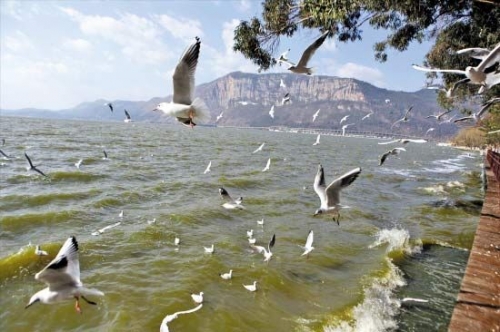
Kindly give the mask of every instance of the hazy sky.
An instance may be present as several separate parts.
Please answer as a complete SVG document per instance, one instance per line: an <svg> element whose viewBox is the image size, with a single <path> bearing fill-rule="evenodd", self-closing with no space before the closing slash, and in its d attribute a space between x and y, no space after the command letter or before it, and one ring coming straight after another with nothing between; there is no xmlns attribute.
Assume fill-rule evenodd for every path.
<svg viewBox="0 0 500 332"><path fill-rule="evenodd" d="M201 51L195 84L209 82L233 71L257 72L257 66L232 51L234 27L242 20L261 15L260 1L237 0L205 1L29 1L2 1L0 3L0 108L11 109L30 107L53 109L70 108L82 102L100 99L147 100L172 94L171 73L183 51L198 35L202 41ZM431 43L413 44L405 53L390 52L388 62L380 64L373 59L373 44L384 36L383 31L375 31L366 26L362 42L340 43L329 40L321 47L310 62L317 74L356 78L387 89L413 91L420 89L425 82L425 75L412 69L411 63L421 63ZM297 61L304 49L319 35L319 31L301 31L291 39L282 39L280 50L291 48L289 59ZM273 72L287 72L285 67L277 67Z"/></svg>

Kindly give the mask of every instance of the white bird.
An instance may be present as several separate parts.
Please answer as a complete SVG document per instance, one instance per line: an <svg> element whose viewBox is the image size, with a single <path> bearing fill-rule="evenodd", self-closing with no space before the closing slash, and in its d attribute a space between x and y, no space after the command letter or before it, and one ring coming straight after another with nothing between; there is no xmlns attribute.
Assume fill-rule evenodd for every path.
<svg viewBox="0 0 500 332"><path fill-rule="evenodd" d="M309 46L303 53L297 65L290 63L290 67L287 69L292 72L298 74L304 74L311 75L313 72L312 68L307 67L308 63L316 51L323 43L327 37L330 32L328 31L324 33Z"/></svg>
<svg viewBox="0 0 500 332"><path fill-rule="evenodd" d="M83 159L79 159L77 163L75 163L75 165L79 170L80 168L80 167L83 161Z"/></svg>
<svg viewBox="0 0 500 332"><path fill-rule="evenodd" d="M216 118L216 122L217 122L223 117L223 113L225 112L221 112Z"/></svg>
<svg viewBox="0 0 500 332"><path fill-rule="evenodd" d="M283 52L277 60L277 61L281 67L281 63L289 63L289 59L287 57L290 50L290 48ZM281 84L280 85L281 87Z"/></svg>
<svg viewBox="0 0 500 332"><path fill-rule="evenodd" d="M379 166L380 166L385 162L386 158L390 155L397 155L402 151L406 151L406 149L404 148L394 148L390 150L383 154L380 158Z"/></svg>
<svg viewBox="0 0 500 332"><path fill-rule="evenodd" d="M45 177L48 177L44 173L37 168L40 165L34 165L29 157L25 152L24 154L28 162L28 166L26 167L27 171L28 171L32 170L37 172Z"/></svg>
<svg viewBox="0 0 500 332"><path fill-rule="evenodd" d="M147 223L151 225L152 224L156 223L156 218L151 219L153 220L147 220Z"/></svg>
<svg viewBox="0 0 500 332"><path fill-rule="evenodd" d="M155 110L160 110L164 113L175 117L181 123L192 128L197 124L194 122L203 121L208 118L208 108L204 102L199 98L193 99L195 87L195 73L198 61L200 50L200 39L196 36L196 42L187 49L179 61L175 69L173 76L173 97L171 103L162 102L157 106Z"/></svg>
<svg viewBox="0 0 500 332"><path fill-rule="evenodd" d="M435 130L435 128L429 128L425 133L424 135L426 135L430 132Z"/></svg>
<svg viewBox="0 0 500 332"><path fill-rule="evenodd" d="M273 254L270 249L274 246L275 242L275 235L274 233L271 239L268 244L267 249L265 247L261 246L257 246L253 245L251 247L256 250L257 250L258 253L260 253L264 255L264 261L267 262L272 258Z"/></svg>
<svg viewBox="0 0 500 332"><path fill-rule="evenodd" d="M254 233L253 229L252 229L248 231L246 231L246 233L248 238L252 238Z"/></svg>
<svg viewBox="0 0 500 332"><path fill-rule="evenodd" d="M373 113L374 115L373 111L364 116L361 120L363 120L370 117Z"/></svg>
<svg viewBox="0 0 500 332"><path fill-rule="evenodd" d="M487 102L483 103L481 109L477 112L473 113L469 116L464 117L457 119L453 121L454 123L461 122L468 120L472 120L476 123L481 119L483 115L493 104L498 103L500 102L500 97L496 97L498 98L493 98Z"/></svg>
<svg viewBox="0 0 500 332"><path fill-rule="evenodd" d="M39 256L46 256L49 254L46 251L42 250L40 246L38 244L35 249L35 254Z"/></svg>
<svg viewBox="0 0 500 332"><path fill-rule="evenodd" d="M314 234L312 230L310 230L307 237L306 242L304 247L302 247L304 250L303 254L300 256L308 255L311 251L315 249L312 245L313 243Z"/></svg>
<svg viewBox="0 0 500 332"><path fill-rule="evenodd" d="M387 104L391 102L391 100L389 99L385 99L385 103Z"/></svg>
<svg viewBox="0 0 500 332"><path fill-rule="evenodd" d="M404 117L400 119L395 122L391 125L391 128L392 130L393 126L400 122L408 122L409 120L409 116L411 109L412 111L413 106L410 106L406 111Z"/></svg>
<svg viewBox="0 0 500 332"><path fill-rule="evenodd" d="M106 226L102 228L97 231L93 232L92 235L96 236L101 234L105 232L105 231L118 226L122 223L120 222L118 222L111 225Z"/></svg>
<svg viewBox="0 0 500 332"><path fill-rule="evenodd" d="M210 172L212 170L210 169L211 167L212 162L210 160L209 163L206 168L203 174L206 174Z"/></svg>
<svg viewBox="0 0 500 332"><path fill-rule="evenodd" d="M220 277L225 280L228 280L232 278L232 274L233 270L231 268L228 273L223 273L219 274Z"/></svg>
<svg viewBox="0 0 500 332"><path fill-rule="evenodd" d="M167 324L177 318L178 318L179 315L184 314L192 313L202 308L203 304L201 304L196 307L192 309L184 311L180 311L170 315L165 316L161 324L160 331L161 332L169 332L169 329Z"/></svg>
<svg viewBox="0 0 500 332"><path fill-rule="evenodd" d="M317 173L314 182L314 190L319 197L321 203L320 208L315 211L314 216L321 214L337 214L337 219L333 218L339 225L340 215L340 209L342 206L340 203L340 191L347 187L355 181L361 172L361 168L356 168L344 174L333 181L326 187L324 172L322 165L319 163Z"/></svg>
<svg viewBox="0 0 500 332"><path fill-rule="evenodd" d="M213 243L211 246L212 247L204 247L205 254L206 253L210 253L210 254L214 253L215 248Z"/></svg>
<svg viewBox="0 0 500 332"><path fill-rule="evenodd" d="M461 85L470 82L470 79L466 78L465 78L453 83L448 89L441 85L429 85L425 87L428 89L432 89L444 92L446 97L449 98L453 98L455 90Z"/></svg>
<svg viewBox="0 0 500 332"><path fill-rule="evenodd" d="M258 153L256 152L262 151L262 150L265 145L265 143L262 143L257 149L252 152L254 153Z"/></svg>
<svg viewBox="0 0 500 332"><path fill-rule="evenodd" d="M406 139L398 139L387 142L381 142L377 143L380 145L384 145L396 143L406 144L411 142L412 143L424 143L428 142L424 139L408 139L404 138Z"/></svg>
<svg viewBox="0 0 500 332"><path fill-rule="evenodd" d="M340 120L339 124L341 124L346 121L349 117L351 115L347 115L345 116Z"/></svg>
<svg viewBox="0 0 500 332"><path fill-rule="evenodd" d="M288 91L282 99L281 104L282 106L286 104L287 103L291 103L290 94L289 95Z"/></svg>
<svg viewBox="0 0 500 332"><path fill-rule="evenodd" d="M131 120L132 122L131 117L127 110L124 110L125 116L124 122L127 123L131 122Z"/></svg>
<svg viewBox="0 0 500 332"><path fill-rule="evenodd" d="M284 82L283 79L280 79L280 87L284 88L285 90L286 86ZM281 63L280 64L281 66Z"/></svg>
<svg viewBox="0 0 500 332"><path fill-rule="evenodd" d="M119 214L119 218L123 218L124 214L124 212L122 209Z"/></svg>
<svg viewBox="0 0 500 332"><path fill-rule="evenodd" d="M46 283L48 287L34 294L25 308L27 308L37 302L49 304L72 299L76 299L75 307L77 312L81 313L79 301L80 297L90 304L95 305L97 304L84 297L88 295L105 296L102 292L97 290L84 287L80 279L80 269L78 257L78 243L73 235L66 240L55 258L42 270L35 275L35 279Z"/></svg>
<svg viewBox="0 0 500 332"><path fill-rule="evenodd" d="M243 198L241 197L236 200L233 200L227 191L227 190L222 187L219 188L219 193L221 197L225 202L221 205L225 208L228 209L244 209L244 206L240 203L242 203Z"/></svg>
<svg viewBox="0 0 500 332"><path fill-rule="evenodd" d="M443 116L453 111L450 109L448 110L446 110L436 115L432 114L428 116L425 117L427 118L434 118L439 122Z"/></svg>
<svg viewBox="0 0 500 332"><path fill-rule="evenodd" d="M203 297L204 293L202 292L198 293L200 294L191 294L191 297L195 303L199 303L197 304L203 303Z"/></svg>
<svg viewBox="0 0 500 332"><path fill-rule="evenodd" d="M414 69L427 72L452 73L464 75L474 84L486 85L486 76L485 70L500 61L500 42L476 67L468 66L465 70L449 69L445 69L429 68L423 67L416 65L411 65Z"/></svg>
<svg viewBox="0 0 500 332"><path fill-rule="evenodd" d="M260 219L262 220L257 220L257 224L260 225L264 225L264 219Z"/></svg>
<svg viewBox="0 0 500 332"><path fill-rule="evenodd" d="M409 301L413 302L426 303L430 301L424 299L414 298L406 297L408 298L404 298L400 301L403 302L411 302Z"/></svg>
<svg viewBox="0 0 500 332"><path fill-rule="evenodd" d="M446 124L450 124L452 121L456 116L456 114L451 117L440 122L439 125Z"/></svg>
<svg viewBox="0 0 500 332"><path fill-rule="evenodd" d="M320 134L318 134L316 140L314 144L313 142L313 146L320 144Z"/></svg>
<svg viewBox="0 0 500 332"><path fill-rule="evenodd" d="M269 112L270 117L274 119L274 106L273 104Z"/></svg>
<svg viewBox="0 0 500 332"><path fill-rule="evenodd" d="M313 122L314 122L318 116L320 112L320 109L318 109L313 115L312 123Z"/></svg>
<svg viewBox="0 0 500 332"><path fill-rule="evenodd" d="M471 57L476 59L483 60L491 51L491 50L484 48L472 47L474 48L466 48L458 50L454 53L457 55L463 54L467 54Z"/></svg>
<svg viewBox="0 0 500 332"><path fill-rule="evenodd" d="M262 172L266 172L267 171L270 169L271 159L272 158L269 158L264 169L263 168Z"/></svg>
<svg viewBox="0 0 500 332"><path fill-rule="evenodd" d="M176 237L174 239L174 245L179 246L180 244L180 238Z"/></svg>
<svg viewBox="0 0 500 332"><path fill-rule="evenodd" d="M249 285L244 285L243 283L243 285L248 291L255 292L257 289L257 281L254 281L253 284Z"/></svg>
<svg viewBox="0 0 500 332"><path fill-rule="evenodd" d="M256 242L256 238L255 238L251 237L253 238L248 238L249 245L250 244L255 244Z"/></svg>
<svg viewBox="0 0 500 332"><path fill-rule="evenodd" d="M354 125L354 123L350 123L352 124L347 124L343 126L342 127L342 136L345 136L345 132L348 127L352 125Z"/></svg>

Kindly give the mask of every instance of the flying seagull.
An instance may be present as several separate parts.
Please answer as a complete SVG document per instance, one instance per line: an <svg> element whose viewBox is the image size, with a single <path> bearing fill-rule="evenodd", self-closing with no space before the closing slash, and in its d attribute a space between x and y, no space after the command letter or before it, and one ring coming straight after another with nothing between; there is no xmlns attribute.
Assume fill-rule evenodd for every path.
<svg viewBox="0 0 500 332"><path fill-rule="evenodd" d="M266 172L267 171L270 169L271 159L272 158L269 158L264 169L263 168L262 172Z"/></svg>
<svg viewBox="0 0 500 332"><path fill-rule="evenodd" d="M216 122L218 122L223 116L223 112L224 114L223 110L216 118Z"/></svg>
<svg viewBox="0 0 500 332"><path fill-rule="evenodd" d="M450 110L446 110L436 115L432 114L433 115L426 116L426 118L434 118L439 122L443 116L451 112L452 112L451 108Z"/></svg>
<svg viewBox="0 0 500 332"><path fill-rule="evenodd" d="M126 122L127 123L132 121L131 118L131 117L127 110L124 110L124 111L126 118L125 117L124 122Z"/></svg>
<svg viewBox="0 0 500 332"><path fill-rule="evenodd" d="M0 149L0 153L4 158L9 159L13 158L12 157L6 154L1 150Z"/></svg>
<svg viewBox="0 0 500 332"><path fill-rule="evenodd" d="M320 135L319 133L316 139L315 143L313 143L313 146L320 144Z"/></svg>
<svg viewBox="0 0 500 332"><path fill-rule="evenodd" d="M436 90L445 92L446 98L450 98L454 97L454 92L460 85L471 82L469 78L465 78L453 83L448 89L441 85L429 85L425 87L428 89L434 89Z"/></svg>
<svg viewBox="0 0 500 332"><path fill-rule="evenodd" d="M210 172L211 164L212 164L210 160L209 163L206 168L203 174L206 174Z"/></svg>
<svg viewBox="0 0 500 332"><path fill-rule="evenodd" d="M289 70L294 73L299 74L304 74L311 75L313 72L312 68L307 67L308 63L316 51L323 43L326 39L330 31L324 33L307 48L303 53L297 65L290 64Z"/></svg>
<svg viewBox="0 0 500 332"><path fill-rule="evenodd" d="M425 133L424 135L426 135L430 132L435 130L435 128L429 128Z"/></svg>
<svg viewBox="0 0 500 332"><path fill-rule="evenodd" d="M383 164L389 155L397 155L402 151L406 151L405 148L393 148L382 155L380 159L379 166L383 165Z"/></svg>
<svg viewBox="0 0 500 332"><path fill-rule="evenodd" d="M261 151L262 151L263 147L264 147L265 143L262 143L257 149L252 152L255 153Z"/></svg>
<svg viewBox="0 0 500 332"><path fill-rule="evenodd" d="M486 85L486 76L485 70L493 65L499 61L500 53L500 42L476 67L469 66L464 70L450 69L446 69L428 68L419 66L414 64L412 67L417 70L428 72L451 73L464 75L474 84Z"/></svg>
<svg viewBox="0 0 500 332"><path fill-rule="evenodd" d="M37 172L45 177L48 177L44 173L37 168L38 164L37 166L33 165L32 161L26 153L24 153L25 156L28 162L28 166L25 168L29 171L32 170Z"/></svg>
<svg viewBox="0 0 500 332"><path fill-rule="evenodd" d="M370 117L373 113L374 115L374 113L372 110L371 112L364 116L361 120L363 120Z"/></svg>
<svg viewBox="0 0 500 332"><path fill-rule="evenodd" d="M457 119L452 122L456 123L461 122L468 120L472 120L476 123L480 120L485 112L493 105L497 103L500 103L500 97L495 97L482 104L482 105L481 109L477 112L473 113L469 116L464 117Z"/></svg>
<svg viewBox="0 0 500 332"><path fill-rule="evenodd" d="M196 36L196 42L188 48L181 58L175 69L173 76L173 97L171 103L162 102L157 106L155 110L160 110L164 113L175 117L181 123L192 128L196 125L195 121L207 119L208 108L204 102L199 98L193 99L195 87L195 73L199 57L201 40Z"/></svg>
<svg viewBox="0 0 500 332"><path fill-rule="evenodd" d="M287 103L291 103L290 96L288 92L287 92L284 97L283 97L281 102L282 106L286 104Z"/></svg>
<svg viewBox="0 0 500 332"><path fill-rule="evenodd" d="M79 159L77 163L75 163L75 165L79 170L80 168L80 167L83 161L83 159Z"/></svg>
<svg viewBox="0 0 500 332"><path fill-rule="evenodd" d="M320 111L320 109L318 109L313 115L312 123L313 122L314 122L318 116Z"/></svg>
<svg viewBox="0 0 500 332"><path fill-rule="evenodd" d="M345 132L348 127L352 125L354 125L354 123L350 123L352 124L347 124L343 126L342 127L342 136L345 136Z"/></svg>
<svg viewBox="0 0 500 332"><path fill-rule="evenodd" d="M76 238L73 236L66 240L56 257L41 271L35 275L35 279L46 283L48 287L34 294L25 308L27 308L37 302L48 304L54 303L65 300L76 299L75 308L79 314L81 312L79 301L80 297L89 304L96 305L96 303L88 300L85 296L89 295L104 296L104 293L95 289L85 288L80 280L80 270L78 256L79 247Z"/></svg>
<svg viewBox="0 0 500 332"><path fill-rule="evenodd" d="M112 103L105 103L104 105L109 107L111 111L112 113L113 111L113 107Z"/></svg>
<svg viewBox="0 0 500 332"><path fill-rule="evenodd" d="M183 311L180 311L170 315L165 316L161 324L160 331L161 332L169 332L169 329L167 324L177 318L178 318L179 315L184 314L192 313L202 308L203 304L199 304L198 306L192 309Z"/></svg>
<svg viewBox="0 0 500 332"><path fill-rule="evenodd" d="M280 87L284 88L285 89L286 89L286 85L283 80L284 79L280 79Z"/></svg>
<svg viewBox="0 0 500 332"><path fill-rule="evenodd" d="M271 253L271 247L272 249L275 244L275 235L274 233L271 239L268 244L267 249L266 248L262 246L258 246L252 245L251 247L257 251L259 253L263 254L264 256L264 260L265 262L269 262L273 255L272 251Z"/></svg>
<svg viewBox="0 0 500 332"><path fill-rule="evenodd" d="M321 204L319 209L315 210L314 216L321 214L337 214L337 219L333 218L339 225L340 215L339 209L343 207L340 203L340 191L347 187L355 181L361 172L361 168L356 168L348 172L331 182L327 187L325 183L325 179L323 167L319 163L317 173L314 182L314 189L320 199Z"/></svg>
<svg viewBox="0 0 500 332"><path fill-rule="evenodd" d="M270 117L274 119L274 106L273 104L269 112Z"/></svg>
<svg viewBox="0 0 500 332"><path fill-rule="evenodd" d="M406 111L404 117L400 119L395 122L391 125L391 130L393 127L393 126L400 122L407 122L409 120L409 116L411 109L412 111L413 106L410 106Z"/></svg>
<svg viewBox="0 0 500 332"><path fill-rule="evenodd" d="M289 48L284 52L283 52L277 60L277 61L281 67L281 63L289 63L289 59L287 57L290 50L290 48Z"/></svg>
<svg viewBox="0 0 500 332"><path fill-rule="evenodd" d="M303 254L301 256L308 255L311 251L315 249L312 245L313 243L314 234L312 230L310 230L307 237L305 245L303 248L304 250Z"/></svg>
<svg viewBox="0 0 500 332"><path fill-rule="evenodd" d="M345 116L340 120L339 124L341 124L346 121L349 117L351 115L347 115Z"/></svg>
<svg viewBox="0 0 500 332"><path fill-rule="evenodd" d="M107 153L104 149L103 151L104 157L101 159L106 160L108 159L108 157Z"/></svg>
<svg viewBox="0 0 500 332"><path fill-rule="evenodd" d="M241 203L243 199L242 197L238 198L237 200L233 200L227 191L227 190L220 186L219 191L221 198L225 201L222 205L224 208L229 209L244 209L244 207Z"/></svg>
<svg viewBox="0 0 500 332"><path fill-rule="evenodd" d="M397 139L387 142L380 142L377 144L381 145L385 145L389 144L398 143L406 144L411 142L414 143L424 143L428 142L424 139Z"/></svg>

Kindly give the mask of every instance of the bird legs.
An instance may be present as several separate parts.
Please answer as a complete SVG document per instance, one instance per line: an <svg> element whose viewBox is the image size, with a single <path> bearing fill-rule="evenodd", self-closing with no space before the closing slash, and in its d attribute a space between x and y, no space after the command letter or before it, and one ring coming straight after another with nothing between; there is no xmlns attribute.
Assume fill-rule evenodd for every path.
<svg viewBox="0 0 500 332"><path fill-rule="evenodd" d="M337 223L340 227L340 222L339 224L340 218L340 213L338 210L336 218L334 215L333 220L333 221L337 222Z"/></svg>
<svg viewBox="0 0 500 332"><path fill-rule="evenodd" d="M80 314L82 314L81 308L80 306L79 299L80 297L89 304L93 305L97 305L97 303L89 300L85 297L83 295L77 296L75 294L74 298L76 299L75 306L76 311Z"/></svg>
<svg viewBox="0 0 500 332"><path fill-rule="evenodd" d="M188 115L190 120L189 121L190 127L193 128L194 128L195 125L193 121L194 116L194 112L193 109L190 109Z"/></svg>

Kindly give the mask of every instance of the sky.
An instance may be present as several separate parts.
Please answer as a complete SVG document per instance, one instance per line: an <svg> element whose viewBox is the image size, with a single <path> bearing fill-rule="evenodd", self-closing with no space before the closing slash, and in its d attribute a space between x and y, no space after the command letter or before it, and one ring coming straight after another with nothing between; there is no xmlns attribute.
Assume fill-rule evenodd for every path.
<svg viewBox="0 0 500 332"><path fill-rule="evenodd" d="M242 21L261 14L261 1L242 0L154 1L27 1L13 1L1 0L0 5L0 109L38 108L55 110L70 108L82 103L100 99L145 101L155 97L166 97L172 93L172 72L184 50L199 36L202 42L199 61L196 73L196 84L207 83L234 71L257 73L258 68L240 54L233 52L233 30ZM329 38L308 63L315 68L315 74L355 78L389 90L417 91L425 84L425 73L412 70L411 63L421 64L432 43L412 44L406 52L389 51L386 64L374 61L373 44L385 38L386 32L374 30L367 25L363 29L363 41L341 43ZM297 32L292 38L282 38L276 56L290 47L289 60L297 62L305 48L320 35L320 31L305 30ZM288 72L285 66L278 66L269 72Z"/></svg>

